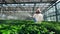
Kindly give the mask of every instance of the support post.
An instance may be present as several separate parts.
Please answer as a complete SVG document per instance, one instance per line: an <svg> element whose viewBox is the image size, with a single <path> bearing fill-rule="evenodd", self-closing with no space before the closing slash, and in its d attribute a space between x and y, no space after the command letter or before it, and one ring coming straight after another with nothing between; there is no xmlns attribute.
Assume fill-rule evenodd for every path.
<svg viewBox="0 0 60 34"><path fill-rule="evenodd" d="M55 9L56 17L56 22L58 22L58 14L57 16L58 12L57 14L58 10L57 12L57 7L55 3L54 7L55 5Z"/></svg>

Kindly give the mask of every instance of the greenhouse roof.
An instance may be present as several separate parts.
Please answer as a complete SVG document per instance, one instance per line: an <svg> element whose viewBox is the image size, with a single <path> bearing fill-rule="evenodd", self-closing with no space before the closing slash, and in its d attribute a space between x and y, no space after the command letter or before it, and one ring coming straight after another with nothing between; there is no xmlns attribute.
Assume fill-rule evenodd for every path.
<svg viewBox="0 0 60 34"><path fill-rule="evenodd" d="M38 7L39 9L40 7L41 12L42 11L46 9L57 1L58 0L0 0L0 13L3 15L7 15L4 17L10 16L8 15L15 17L15 16L19 18L17 19L21 18L24 19L22 18L29 17L25 15L29 15L30 13L30 15L34 13Z"/></svg>
<svg viewBox="0 0 60 34"><path fill-rule="evenodd" d="M41 10L42 11L47 8L52 4L56 2L58 0L0 0L0 4L1 2L0 6L4 6L3 7L3 11L7 10L10 11L36 11L37 8L40 8ZM9 7L9 9L6 9L6 7ZM2 4L3 2L3 5ZM5 8L4 9L4 7L5 7ZM16 8L16 9L15 10L15 8Z"/></svg>
<svg viewBox="0 0 60 34"><path fill-rule="evenodd" d="M52 2L56 2L58 0L0 0L0 3L45 3L46 2L47 3Z"/></svg>

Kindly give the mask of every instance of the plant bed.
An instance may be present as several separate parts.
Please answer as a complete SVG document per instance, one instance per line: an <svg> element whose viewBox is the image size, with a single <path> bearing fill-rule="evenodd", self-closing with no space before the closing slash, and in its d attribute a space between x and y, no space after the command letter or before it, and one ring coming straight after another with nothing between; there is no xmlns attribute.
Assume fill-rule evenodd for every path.
<svg viewBox="0 0 60 34"><path fill-rule="evenodd" d="M19 21L21 20L5 20L4 22L0 21L1 22L3 23L0 23L0 33L3 34L34 34L32 33L37 34L60 34L60 24L59 23L47 22L46 21L41 23L42 24L34 23L34 21L25 20L27 21L23 20ZM14 23L13 24L13 22L14 22Z"/></svg>

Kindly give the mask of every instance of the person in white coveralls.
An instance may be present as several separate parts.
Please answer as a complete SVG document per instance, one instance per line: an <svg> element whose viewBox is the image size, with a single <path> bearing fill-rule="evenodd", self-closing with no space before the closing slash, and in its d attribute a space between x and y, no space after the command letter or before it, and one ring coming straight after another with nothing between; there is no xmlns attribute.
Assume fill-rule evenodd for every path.
<svg viewBox="0 0 60 34"><path fill-rule="evenodd" d="M33 16L29 16L32 17L33 17L36 24L37 23L41 23L43 20L43 14L41 14L41 12L39 8L38 8Z"/></svg>

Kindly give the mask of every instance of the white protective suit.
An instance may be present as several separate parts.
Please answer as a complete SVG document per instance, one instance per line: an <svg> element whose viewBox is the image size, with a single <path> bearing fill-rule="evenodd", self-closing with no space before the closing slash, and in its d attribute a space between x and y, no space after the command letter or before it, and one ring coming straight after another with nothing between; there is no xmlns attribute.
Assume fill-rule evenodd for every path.
<svg viewBox="0 0 60 34"><path fill-rule="evenodd" d="M43 14L41 14L41 12L39 8L36 10L39 10L40 13L39 14L35 14L34 13L33 18L36 20L36 23L41 23L43 20ZM31 15L28 16L32 17Z"/></svg>
<svg viewBox="0 0 60 34"><path fill-rule="evenodd" d="M35 17L36 23L39 22L41 23L43 20L43 14L34 14L33 17L34 19Z"/></svg>
<svg viewBox="0 0 60 34"><path fill-rule="evenodd" d="M39 10L40 13L38 14L34 14L33 17L34 19L35 17L36 23L41 23L43 20L43 14L41 14L41 12L39 8L36 10Z"/></svg>

